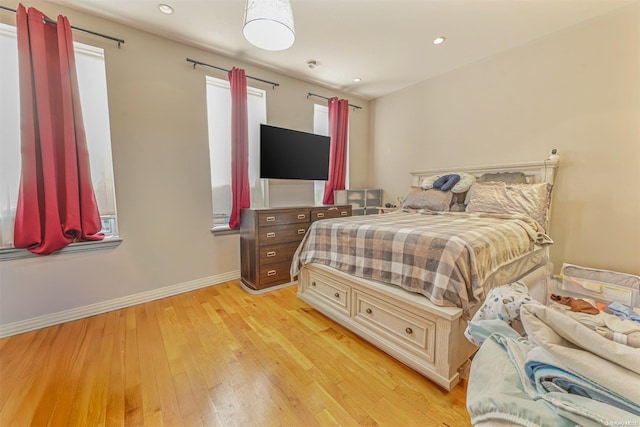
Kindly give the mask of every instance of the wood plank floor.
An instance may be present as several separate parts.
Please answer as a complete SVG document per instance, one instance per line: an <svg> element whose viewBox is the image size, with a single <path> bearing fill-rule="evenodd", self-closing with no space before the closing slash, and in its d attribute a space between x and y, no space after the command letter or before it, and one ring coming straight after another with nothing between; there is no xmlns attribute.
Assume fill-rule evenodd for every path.
<svg viewBox="0 0 640 427"><path fill-rule="evenodd" d="M463 382L449 393L317 312L296 297L295 286L260 295L252 295L243 290L237 280L183 294L7 338L0 340L0 426L305 426L469 426L470 422L465 407L466 390Z"/></svg>

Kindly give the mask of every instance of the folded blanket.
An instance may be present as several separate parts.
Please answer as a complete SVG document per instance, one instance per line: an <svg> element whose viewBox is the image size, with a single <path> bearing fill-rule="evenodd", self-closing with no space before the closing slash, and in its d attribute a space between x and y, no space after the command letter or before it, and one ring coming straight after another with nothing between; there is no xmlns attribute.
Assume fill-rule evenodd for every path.
<svg viewBox="0 0 640 427"><path fill-rule="evenodd" d="M640 405L630 401L586 378L571 372L570 368L561 365L554 361L544 349L540 347L535 347L527 353L527 359L525 363L525 370L530 380L534 383L538 393L562 392L581 396L611 405L636 415L640 415Z"/></svg>
<svg viewBox="0 0 640 427"><path fill-rule="evenodd" d="M543 400L533 400L523 390L522 379L518 370L513 363L499 334L494 334L491 338L486 340L474 356L467 388L467 408L473 425L482 422L503 422L532 427L575 427L576 423L559 415L554 409ZM499 374L495 374L498 366Z"/></svg>
<svg viewBox="0 0 640 427"><path fill-rule="evenodd" d="M612 302L607 308L614 314L622 319L626 319L637 322L640 322L640 315L634 312L632 308L625 305L617 302Z"/></svg>
<svg viewBox="0 0 640 427"><path fill-rule="evenodd" d="M553 360L558 364L564 366L570 366L573 372L594 381L634 402L640 402L640 350L611 341L562 313L542 305L524 304L521 309L521 318L529 340L535 345L544 348ZM634 383L637 387L628 387Z"/></svg>
<svg viewBox="0 0 640 427"><path fill-rule="evenodd" d="M564 391L539 392L528 376L524 367L527 354L535 347L529 342L521 338L516 339L496 333L486 340L474 357L471 368L467 391L467 407L472 423L505 421L512 424L533 427L600 427L604 425L640 425L640 417L614 406L581 395L568 393ZM630 387L636 386L631 382Z"/></svg>
<svg viewBox="0 0 640 427"><path fill-rule="evenodd" d="M640 425L640 350L610 341L576 321L561 313L542 305L525 304L521 308L521 319L527 334L527 339L495 333L484 343L473 362L468 387L467 407L473 423L489 420L510 420L519 424L532 426L555 425L564 425L569 421L581 426L612 425ZM492 362L501 358L499 352L504 352L511 363L507 368L517 374L517 384L513 384L515 376L504 377L496 374L496 364ZM554 424L551 414L545 414L546 418L533 414L533 402L542 403L565 421ZM488 352L490 348L492 354L478 358L480 354ZM500 370L508 369L501 365Z"/></svg>

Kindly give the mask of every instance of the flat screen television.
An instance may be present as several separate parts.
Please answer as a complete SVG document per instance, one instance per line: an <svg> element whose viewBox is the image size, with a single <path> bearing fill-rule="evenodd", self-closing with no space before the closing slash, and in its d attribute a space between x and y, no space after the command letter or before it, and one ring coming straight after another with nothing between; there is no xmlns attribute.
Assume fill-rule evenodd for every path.
<svg viewBox="0 0 640 427"><path fill-rule="evenodd" d="M330 138L326 136L267 125L261 123L260 136L260 177L270 179L324 180L328 180L330 144Z"/></svg>

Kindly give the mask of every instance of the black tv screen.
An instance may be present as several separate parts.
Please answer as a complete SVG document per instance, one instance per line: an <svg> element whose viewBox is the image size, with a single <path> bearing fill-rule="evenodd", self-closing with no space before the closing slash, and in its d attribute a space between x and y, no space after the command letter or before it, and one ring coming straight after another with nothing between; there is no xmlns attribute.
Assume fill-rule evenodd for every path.
<svg viewBox="0 0 640 427"><path fill-rule="evenodd" d="M260 134L260 178L277 179L322 180L328 180L330 141L330 137L262 124Z"/></svg>

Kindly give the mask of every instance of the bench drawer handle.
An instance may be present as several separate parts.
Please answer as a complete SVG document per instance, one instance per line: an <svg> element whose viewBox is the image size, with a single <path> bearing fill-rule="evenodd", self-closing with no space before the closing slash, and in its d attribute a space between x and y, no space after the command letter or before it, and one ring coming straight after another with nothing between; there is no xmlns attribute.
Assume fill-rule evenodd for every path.
<svg viewBox="0 0 640 427"><path fill-rule="evenodd" d="M268 232L266 235L267 238L272 238L276 236L276 233L274 232Z"/></svg>
<svg viewBox="0 0 640 427"><path fill-rule="evenodd" d="M306 215L304 214L301 214L297 215L297 218L300 219L305 219L306 217Z"/></svg>
<svg viewBox="0 0 640 427"><path fill-rule="evenodd" d="M275 216L270 216L266 218L266 221L269 222L273 222L277 219L276 218Z"/></svg>
<svg viewBox="0 0 640 427"><path fill-rule="evenodd" d="M305 234L306 230L304 229L298 229L297 234L300 235Z"/></svg>
<svg viewBox="0 0 640 427"><path fill-rule="evenodd" d="M319 218L323 218L325 215L326 214L319 212L321 213L317 213L317 217Z"/></svg>
<svg viewBox="0 0 640 427"><path fill-rule="evenodd" d="M341 211L341 216L347 216L348 214L348 212L346 211Z"/></svg>
<svg viewBox="0 0 640 427"><path fill-rule="evenodd" d="M274 276L276 274L276 270L270 270L267 272L267 276Z"/></svg>
<svg viewBox="0 0 640 427"><path fill-rule="evenodd" d="M276 251L270 251L266 253L267 258L268 257L272 257L276 256Z"/></svg>

